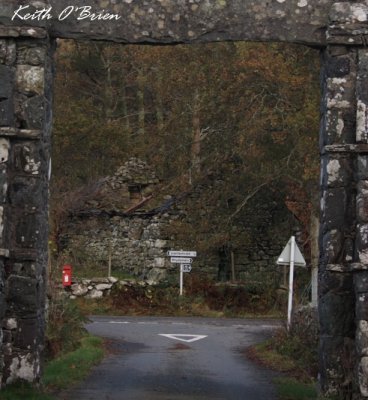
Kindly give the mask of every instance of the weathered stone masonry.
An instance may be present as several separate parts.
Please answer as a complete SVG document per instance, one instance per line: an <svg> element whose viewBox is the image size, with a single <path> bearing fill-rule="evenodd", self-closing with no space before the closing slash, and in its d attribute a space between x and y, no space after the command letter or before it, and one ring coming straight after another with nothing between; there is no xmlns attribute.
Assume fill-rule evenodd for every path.
<svg viewBox="0 0 368 400"><path fill-rule="evenodd" d="M124 43L183 43L231 40L285 41L311 45L321 48L324 53L321 137L322 171L321 175L320 298L319 312L321 328L321 384L324 392L340 394L344 398L364 399L368 397L368 195L368 89L367 85L368 61L368 9L367 2L336 2L328 0L126 0L119 2L111 0L91 0L90 4L94 10L109 10L122 16L119 21L77 20L74 12L68 20L58 21L57 14L70 4L65 0L29 1L34 7L51 6L55 17L46 21L11 19L15 10L24 0L0 0L0 82L0 167L1 171L0 194L0 254L1 258L0 289L0 316L3 320L3 384L15 378L23 378L32 381L39 379L39 355L42 347L44 323L44 275L47 253L47 181L50 116L50 38L56 37L112 40ZM82 0L74 0L74 7L85 6Z"/></svg>
<svg viewBox="0 0 368 400"><path fill-rule="evenodd" d="M51 92L50 87L52 79L51 62L51 44L46 31L14 29L8 32L6 38L0 38L0 224L0 261L1 265L0 282L0 309L2 324L1 336L2 340L1 354L2 374L0 381L5 384L19 378L31 381L39 380L44 336L45 275L47 262L47 231L48 217L47 213L48 169L50 146L51 112Z"/></svg>

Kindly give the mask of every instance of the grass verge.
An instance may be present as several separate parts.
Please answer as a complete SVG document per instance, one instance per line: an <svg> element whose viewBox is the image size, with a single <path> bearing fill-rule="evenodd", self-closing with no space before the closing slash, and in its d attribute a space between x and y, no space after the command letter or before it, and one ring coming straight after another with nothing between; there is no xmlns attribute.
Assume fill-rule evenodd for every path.
<svg viewBox="0 0 368 400"><path fill-rule="evenodd" d="M318 396L315 383L309 383L301 382L293 378L279 378L274 380L277 388L280 400L317 400Z"/></svg>
<svg viewBox="0 0 368 400"><path fill-rule="evenodd" d="M103 343L101 338L91 336L87 336L81 339L81 346L76 350L51 361L46 366L43 378L43 382L48 390L59 390L67 388L85 378L89 372L91 368L102 360L104 352L102 347Z"/></svg>
<svg viewBox="0 0 368 400"><path fill-rule="evenodd" d="M37 390L26 384L18 384L10 386L0 392L0 400L52 400L55 398L52 393L68 388L72 385L80 381L86 377L92 367L100 362L104 356L103 343L102 339L91 336L84 336L80 342L80 347L73 351L65 354L47 363L45 367L43 378L43 390Z"/></svg>
<svg viewBox="0 0 368 400"><path fill-rule="evenodd" d="M318 398L317 387L315 379L311 376L309 371L304 368L300 360L296 360L289 356L278 352L274 347L274 343L272 339L247 349L246 353L247 357L262 366L281 373L281 376L274 380L278 393L278 400L317 400Z"/></svg>

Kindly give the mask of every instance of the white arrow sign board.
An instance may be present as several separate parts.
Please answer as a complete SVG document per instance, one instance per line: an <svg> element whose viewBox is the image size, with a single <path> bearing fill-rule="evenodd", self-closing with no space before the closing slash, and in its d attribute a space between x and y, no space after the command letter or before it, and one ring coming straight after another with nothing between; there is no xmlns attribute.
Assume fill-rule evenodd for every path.
<svg viewBox="0 0 368 400"><path fill-rule="evenodd" d="M171 263L184 264L190 264L194 261L193 260L192 258L178 257L171 257L170 260Z"/></svg>
<svg viewBox="0 0 368 400"><path fill-rule="evenodd" d="M207 337L207 335L202 335L184 334L160 334L158 335L163 336L172 339L182 341L189 343L203 339Z"/></svg>
<svg viewBox="0 0 368 400"><path fill-rule="evenodd" d="M291 260L290 261L291 247L291 237L290 239L276 262L279 265L289 265ZM294 265L299 266L305 266L306 264L305 260L298 247L296 243L295 244Z"/></svg>
<svg viewBox="0 0 368 400"><path fill-rule="evenodd" d="M192 268L191 264L182 264L182 266L183 272L187 273L191 272Z"/></svg>
<svg viewBox="0 0 368 400"><path fill-rule="evenodd" d="M167 252L167 255L171 257L195 257L197 256L197 252L195 251L176 251L172 250Z"/></svg>

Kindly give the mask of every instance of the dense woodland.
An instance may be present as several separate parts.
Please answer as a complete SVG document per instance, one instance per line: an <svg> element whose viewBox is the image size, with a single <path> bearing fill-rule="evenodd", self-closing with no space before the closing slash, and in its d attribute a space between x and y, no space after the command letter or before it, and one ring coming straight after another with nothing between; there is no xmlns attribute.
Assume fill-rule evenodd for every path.
<svg viewBox="0 0 368 400"><path fill-rule="evenodd" d="M193 190L199 186L212 188L203 195L223 212L205 216L218 245L227 240L232 223L240 220L244 208L258 205L250 200L265 188L279 201L283 202L303 225L306 235L309 231L310 215L314 213L318 187L319 162L318 151L319 103L319 52L305 47L279 44L239 43L221 43L185 46L126 46L115 44L60 41L58 45L55 90L55 121L53 137L53 169L52 194L55 220L61 216L57 210L66 198L70 200L77 189L99 178L110 174L132 156L141 158L154 167L161 179L162 184L155 197L168 193L175 195ZM54 221L54 227L61 223Z"/></svg>

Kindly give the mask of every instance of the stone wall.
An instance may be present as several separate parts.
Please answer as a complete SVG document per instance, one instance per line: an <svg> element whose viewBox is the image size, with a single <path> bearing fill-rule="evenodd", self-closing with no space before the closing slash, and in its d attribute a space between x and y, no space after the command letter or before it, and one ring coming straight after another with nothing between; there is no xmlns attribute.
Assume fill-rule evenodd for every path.
<svg viewBox="0 0 368 400"><path fill-rule="evenodd" d="M171 268L166 252L169 247L169 243L162 235L162 229L168 222L168 216L160 216L145 218L137 216L125 217L99 217L78 219L70 223L64 242L66 243L64 254L68 262L75 260L83 267L83 263L88 264L99 265L107 271L107 263L111 254L112 271L119 271L154 283L167 277L166 271ZM78 275L78 269L75 265L76 274Z"/></svg>
<svg viewBox="0 0 368 400"><path fill-rule="evenodd" d="M31 382L39 379L41 366L41 355L44 343L44 334L45 276L47 261L48 216L47 211L49 148L49 138L51 119L51 84L52 80L51 61L52 47L45 31L38 29L29 30L20 28L14 28L6 33L7 38L0 40L0 316L1 320L0 333L2 373L0 377L0 386L20 378Z"/></svg>
<svg viewBox="0 0 368 400"><path fill-rule="evenodd" d="M179 201L173 200L171 206L154 213L140 210L134 213L109 216L107 210L85 209L70 219L61 239L64 246L63 252L66 263L74 263L76 275L83 265L99 265L101 270L107 270L107 263L111 256L112 271L123 272L153 283L167 279L170 274L177 274L178 266L170 263L167 251L173 249L196 250L198 254L193 263L193 273L206 274L209 279L231 280L231 251L233 255L236 279L246 281L275 281L279 272L275 262L287 242L296 222L283 203L282 195L275 199L275 194L265 189L258 194L240 216L237 222L232 223L232 238L220 243L216 242L216 234L226 222L226 211L217 206L206 193L220 189L210 185L198 188ZM122 190L119 185L115 190L109 190L106 194L109 199L118 198L113 192ZM100 198L98 202L92 199L87 204L106 204L105 200ZM215 213L218 220L211 226L211 219ZM111 178L107 177L103 181L110 182Z"/></svg>

